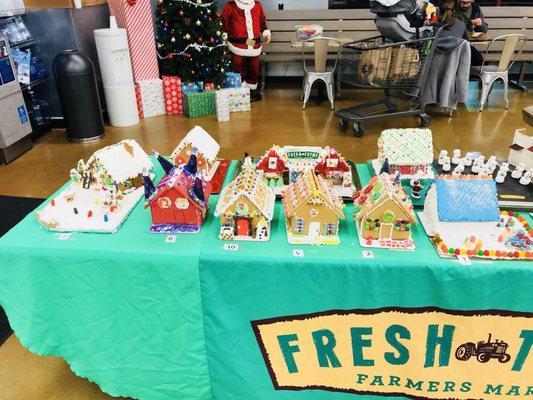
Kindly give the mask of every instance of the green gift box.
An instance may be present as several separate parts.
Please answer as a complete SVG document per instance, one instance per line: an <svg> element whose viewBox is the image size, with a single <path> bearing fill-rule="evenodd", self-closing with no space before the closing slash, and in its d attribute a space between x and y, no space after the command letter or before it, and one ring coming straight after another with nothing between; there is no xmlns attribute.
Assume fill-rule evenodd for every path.
<svg viewBox="0 0 533 400"><path fill-rule="evenodd" d="M183 93L183 108L185 115L191 118L197 118L199 117L216 115L216 107L215 90L206 90L202 92L190 93Z"/></svg>

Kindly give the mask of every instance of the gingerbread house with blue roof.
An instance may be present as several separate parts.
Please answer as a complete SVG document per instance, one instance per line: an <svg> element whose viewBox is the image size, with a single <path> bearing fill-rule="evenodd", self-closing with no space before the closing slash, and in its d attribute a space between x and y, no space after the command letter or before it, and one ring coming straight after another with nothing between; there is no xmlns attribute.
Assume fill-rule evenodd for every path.
<svg viewBox="0 0 533 400"><path fill-rule="evenodd" d="M452 227L458 231L473 229L477 230L492 229L499 220L498 198L495 181L489 177L485 176L466 175L456 176L442 175L437 178L429 190L425 202L424 212L426 220L431 231L436 232L448 230Z"/></svg>

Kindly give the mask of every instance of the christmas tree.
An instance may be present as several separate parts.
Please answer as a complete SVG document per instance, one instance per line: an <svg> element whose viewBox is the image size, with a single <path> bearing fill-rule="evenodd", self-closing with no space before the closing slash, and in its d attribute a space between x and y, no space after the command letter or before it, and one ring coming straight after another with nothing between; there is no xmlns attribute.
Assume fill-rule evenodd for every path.
<svg viewBox="0 0 533 400"><path fill-rule="evenodd" d="M217 8L217 2L208 0L158 0L157 18L156 22L157 30L157 48L159 55L161 74L166 75L178 75L184 82L201 81L205 83L213 83L217 86L222 83L224 71L230 68L230 59L228 50L222 38L222 24Z"/></svg>

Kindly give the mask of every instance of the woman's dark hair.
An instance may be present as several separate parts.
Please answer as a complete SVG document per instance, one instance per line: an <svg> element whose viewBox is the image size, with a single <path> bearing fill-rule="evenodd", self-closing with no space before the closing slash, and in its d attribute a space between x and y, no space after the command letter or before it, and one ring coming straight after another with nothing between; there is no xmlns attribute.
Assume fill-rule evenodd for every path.
<svg viewBox="0 0 533 400"><path fill-rule="evenodd" d="M442 17L441 16L441 21L449 27L451 27L455 22L455 7L456 5L454 0L444 0L441 5L444 11Z"/></svg>

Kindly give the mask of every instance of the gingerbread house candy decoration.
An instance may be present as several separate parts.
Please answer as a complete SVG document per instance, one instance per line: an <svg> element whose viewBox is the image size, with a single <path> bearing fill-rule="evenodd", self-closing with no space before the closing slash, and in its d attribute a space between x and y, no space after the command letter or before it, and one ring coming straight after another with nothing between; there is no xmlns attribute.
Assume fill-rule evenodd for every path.
<svg viewBox="0 0 533 400"><path fill-rule="evenodd" d="M524 164L526 170L533 168L533 136L530 136L525 133L524 134L524 130L516 130L515 133L512 144L509 146L510 150L508 160L511 165L516 166L522 163Z"/></svg>
<svg viewBox="0 0 533 400"><path fill-rule="evenodd" d="M95 152L88 160L85 164L80 159L76 172L80 175L80 179L86 179L89 175L91 184L107 186L115 185L118 190L122 192L127 192L143 186L142 173L143 170L149 170L153 168L150 158L135 140L127 139L113 145L107 146Z"/></svg>
<svg viewBox="0 0 533 400"><path fill-rule="evenodd" d="M152 224L149 232L156 233L198 233L206 218L210 193L210 186L201 173L197 169L196 154L193 152L187 165L173 166L170 162L158 154L157 157L166 174L156 187L148 176L144 175L145 195L146 200L145 207L151 209Z"/></svg>
<svg viewBox="0 0 533 400"><path fill-rule="evenodd" d="M378 154L377 165L374 166L377 171L380 171L383 163L388 163L388 173L393 175L399 172L403 178L412 177L419 171L423 172L422 178L433 178L433 173L431 167L433 160L433 151L432 132L428 129L411 128L407 129L389 129L382 132L378 140Z"/></svg>
<svg viewBox="0 0 533 400"><path fill-rule="evenodd" d="M531 237L533 232L524 218L512 212L500 212L498 208L498 201L495 181L490 176L468 175L461 175L455 176L443 175L437 177L428 192L425 202L424 212L420 213L421 220L428 235L432 236L439 255L443 257L458 256L464 256L480 258L509 259L533 259L533 241Z"/></svg>
<svg viewBox="0 0 533 400"><path fill-rule="evenodd" d="M365 247L373 247L403 250L412 250L416 247L412 237L413 227L417 222L412 203L398 180L386 173L384 173L371 179L366 187L354 194L354 214L361 245Z"/></svg>
<svg viewBox="0 0 533 400"><path fill-rule="evenodd" d="M271 189L265 184L261 175L255 171L253 167L249 167L244 169L235 179L224 188L220 196L214 215L220 218L221 227L219 237L222 240L266 241L270 239L270 228L274 213L275 201L275 195Z"/></svg>
<svg viewBox="0 0 533 400"><path fill-rule="evenodd" d="M185 165L188 161L193 151L193 147L197 149L197 160L198 170L206 177L214 175L217 158L220 147L218 143L202 128L200 126L196 126L185 136L171 154L171 160L176 165Z"/></svg>
<svg viewBox="0 0 533 400"><path fill-rule="evenodd" d="M287 160L281 147L275 145L266 152L256 165L256 170L262 174L266 184L271 187L280 187L284 186L284 174L287 170Z"/></svg>
<svg viewBox="0 0 533 400"><path fill-rule="evenodd" d="M331 184L326 181L322 176L317 176L312 169L308 169L296 179L293 183L289 184L283 194L283 203L286 219L287 234L289 243L294 244L339 244L339 220L344 218L344 204L341 198L335 195Z"/></svg>

